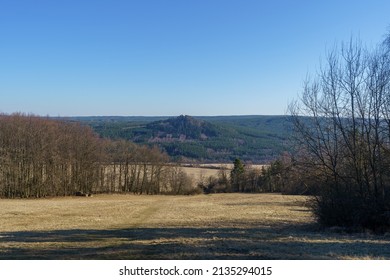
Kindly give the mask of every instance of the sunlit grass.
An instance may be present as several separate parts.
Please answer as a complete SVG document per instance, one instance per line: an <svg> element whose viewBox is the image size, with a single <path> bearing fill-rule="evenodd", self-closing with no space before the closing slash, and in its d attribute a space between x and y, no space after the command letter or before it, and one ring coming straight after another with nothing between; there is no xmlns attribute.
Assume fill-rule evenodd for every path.
<svg viewBox="0 0 390 280"><path fill-rule="evenodd" d="M7 259L242 259L390 259L390 237L367 234L357 234L351 235L329 231L323 231L317 227L309 209L305 208L306 196L288 196L277 194L212 194L214 195L176 196L99 195L90 198L74 197L30 200L0 200L0 258Z"/></svg>

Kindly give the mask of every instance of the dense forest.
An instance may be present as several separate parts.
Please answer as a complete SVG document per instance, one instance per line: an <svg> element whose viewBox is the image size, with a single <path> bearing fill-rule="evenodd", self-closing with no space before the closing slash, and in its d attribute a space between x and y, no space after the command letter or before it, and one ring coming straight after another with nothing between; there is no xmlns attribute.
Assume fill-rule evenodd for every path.
<svg viewBox="0 0 390 280"><path fill-rule="evenodd" d="M97 133L104 138L129 140L136 143L151 146L158 146L170 156L174 161L189 162L233 162L237 157L248 163L268 163L278 158L281 153L289 148L286 144L292 128L291 122L284 116L236 116L202 117L179 116L170 118L166 117L83 117L67 119L87 124Z"/></svg>

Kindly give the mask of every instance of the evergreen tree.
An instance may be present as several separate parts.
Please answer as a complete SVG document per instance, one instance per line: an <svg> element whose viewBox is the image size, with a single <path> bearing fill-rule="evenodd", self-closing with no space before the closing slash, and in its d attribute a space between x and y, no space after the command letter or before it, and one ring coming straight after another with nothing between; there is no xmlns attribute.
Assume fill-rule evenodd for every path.
<svg viewBox="0 0 390 280"><path fill-rule="evenodd" d="M234 161L234 166L231 172L231 181L232 191L235 192L241 192L244 186L244 171L245 173L244 165L240 159L236 158Z"/></svg>

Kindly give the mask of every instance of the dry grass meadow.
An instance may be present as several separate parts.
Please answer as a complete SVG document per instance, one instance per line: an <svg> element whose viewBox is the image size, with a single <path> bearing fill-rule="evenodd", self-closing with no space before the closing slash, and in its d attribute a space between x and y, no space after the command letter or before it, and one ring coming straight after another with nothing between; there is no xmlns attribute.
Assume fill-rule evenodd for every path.
<svg viewBox="0 0 390 280"><path fill-rule="evenodd" d="M202 181L202 179L207 178L212 176L217 177L221 169L224 169L227 175L230 176L230 170L232 170L234 165L225 163L223 164L214 163L208 164L201 164L193 166L188 166L184 165L180 168L188 175L192 177L194 181ZM259 164L255 165L251 165L249 166L255 169L261 170L262 167L268 165L262 165Z"/></svg>
<svg viewBox="0 0 390 280"><path fill-rule="evenodd" d="M82 197L72 197L30 200L0 200L0 259L7 259L390 259L390 236L377 236L366 233L353 235L332 231L323 232L316 227L309 211L305 206L306 197L271 194L215 194L211 195L177 196L98 195L90 198Z"/></svg>

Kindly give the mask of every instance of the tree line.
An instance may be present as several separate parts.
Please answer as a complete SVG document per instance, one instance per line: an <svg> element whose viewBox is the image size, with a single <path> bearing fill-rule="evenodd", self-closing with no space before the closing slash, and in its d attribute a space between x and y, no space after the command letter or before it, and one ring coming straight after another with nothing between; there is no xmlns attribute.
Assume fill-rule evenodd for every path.
<svg viewBox="0 0 390 280"><path fill-rule="evenodd" d="M0 196L4 198L22 198L72 195L78 192L86 194L93 193L128 192L140 194L177 193L188 193L193 191L191 179L179 168L169 163L169 157L156 148L136 145L127 141L115 141L102 139L89 128L78 123L55 120L36 116L17 113L10 115L0 114Z"/></svg>
<svg viewBox="0 0 390 280"><path fill-rule="evenodd" d="M234 160L232 170L228 170L221 168L217 176L211 176L198 182L198 186L206 193L272 193L279 192L288 193L284 179L285 166L281 160L277 160L268 165L263 165L261 168L255 167L249 164L246 165L241 159L238 158Z"/></svg>

